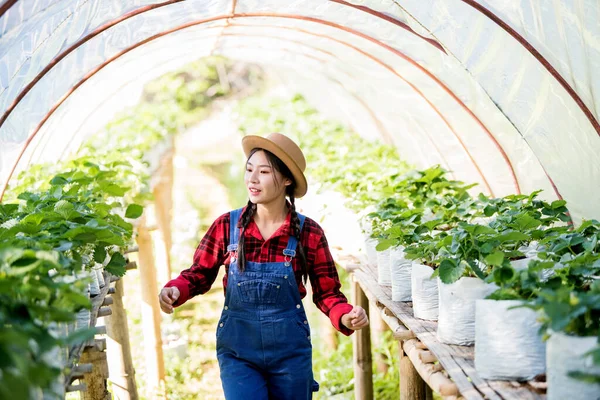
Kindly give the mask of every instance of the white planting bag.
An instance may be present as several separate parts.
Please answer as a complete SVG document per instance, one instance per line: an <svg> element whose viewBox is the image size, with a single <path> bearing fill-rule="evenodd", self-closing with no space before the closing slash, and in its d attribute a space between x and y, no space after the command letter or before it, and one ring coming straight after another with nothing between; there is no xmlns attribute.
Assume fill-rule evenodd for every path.
<svg viewBox="0 0 600 400"><path fill-rule="evenodd" d="M412 262L411 287L411 293L413 304L413 311L416 318L435 321L438 317L438 287L436 279L431 279L431 276L434 272L432 268L426 265L421 264L417 262Z"/></svg>
<svg viewBox="0 0 600 400"><path fill-rule="evenodd" d="M378 283L383 286L391 286L391 278L390 257L391 249L387 249L383 251L379 251L376 253L377 261Z"/></svg>
<svg viewBox="0 0 600 400"><path fill-rule="evenodd" d="M411 287L412 260L406 259L403 246L399 246L391 249L390 256L391 279L392 293L392 301L411 301L412 298Z"/></svg>
<svg viewBox="0 0 600 400"><path fill-rule="evenodd" d="M547 389L548 400L600 400L600 384L589 383L572 378L567 375L571 371L581 371L587 373L600 374L600 367L594 365L591 356L583 357L581 356L597 346L598 338L593 336L587 337L582 337L570 336L560 333L553 333L547 343L547 375L548 391Z"/></svg>
<svg viewBox="0 0 600 400"><path fill-rule="evenodd" d="M365 249L367 257L367 261L369 265L373 266L377 265L377 254L376 247L378 243L376 239L370 238L369 236L365 236Z"/></svg>
<svg viewBox="0 0 600 400"><path fill-rule="evenodd" d="M537 315L534 310L522 307L509 309L524 303L518 300L494 300L482 299L476 301L475 354L475 367L478 374L484 379L499 380L529 380L540 374L544 373L546 368L546 346L539 333L540 324L536 321Z"/></svg>
<svg viewBox="0 0 600 400"><path fill-rule="evenodd" d="M445 284L438 277L439 293L439 312L437 334L438 339L441 343L460 345L472 345L475 340L475 301L486 297L497 289L496 285L486 283L479 278L467 277L463 277L451 284Z"/></svg>

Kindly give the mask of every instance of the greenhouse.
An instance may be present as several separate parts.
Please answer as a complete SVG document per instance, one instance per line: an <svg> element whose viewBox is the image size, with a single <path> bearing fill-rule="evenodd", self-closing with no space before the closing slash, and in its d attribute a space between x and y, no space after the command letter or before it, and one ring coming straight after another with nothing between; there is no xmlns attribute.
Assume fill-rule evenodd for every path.
<svg viewBox="0 0 600 400"><path fill-rule="evenodd" d="M393 399L499 399L600 400L600 4L597 0L530 1L438 0L221 1L177 0L155 1L1 0L0 17L0 399L234 399L238 398ZM295 335L307 353L307 394L278 392L275 376L253 366L266 379L264 394L232 394L230 382L244 382L228 373L223 348L226 338L265 346L267 324L275 342ZM237 298L248 307L248 296L255 296L260 337L245 328L234 308ZM274 208L265 179L253 165L264 157L273 173L279 208ZM252 270L262 264L292 269L295 281L286 276ZM281 247L286 258L253 259L252 245L260 252ZM280 309L294 298L290 333ZM263 361L281 367L275 351ZM300 361L287 361L299 380ZM266 217L285 213L277 226ZM293 191L278 188L277 176ZM234 216L242 239L238 247Z"/></svg>

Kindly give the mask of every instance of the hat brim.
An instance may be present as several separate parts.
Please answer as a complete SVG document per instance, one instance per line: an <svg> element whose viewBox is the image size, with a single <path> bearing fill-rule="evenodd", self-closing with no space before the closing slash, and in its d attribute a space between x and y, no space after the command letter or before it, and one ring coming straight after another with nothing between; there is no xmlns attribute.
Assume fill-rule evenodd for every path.
<svg viewBox="0 0 600 400"><path fill-rule="evenodd" d="M242 147L247 158L254 148L260 148L269 151L279 158L290 170L296 183L296 188L294 192L294 198L302 198L307 192L307 181L303 172L294 160L280 147L272 141L260 136L252 135L243 136L242 143Z"/></svg>

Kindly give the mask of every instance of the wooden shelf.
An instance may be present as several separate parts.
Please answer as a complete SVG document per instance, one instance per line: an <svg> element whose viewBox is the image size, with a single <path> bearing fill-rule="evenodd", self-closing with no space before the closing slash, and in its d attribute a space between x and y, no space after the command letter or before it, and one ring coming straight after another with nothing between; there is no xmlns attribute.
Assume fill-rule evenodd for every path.
<svg viewBox="0 0 600 400"><path fill-rule="evenodd" d="M391 287L381 286L377 283L377 267L361 264L354 263L348 270L363 290L370 302L374 302L385 316L383 318L393 331L395 337L402 342L404 350L425 382L434 390L440 393L445 398L451 399L460 398L455 392L453 385L458 389L459 395L468 400L478 400L483 399L498 400L507 399L532 400L545 399L544 387L538 382L494 381L482 379L474 369L474 347L442 344L436 338L437 322L418 319L413 316L412 303L392 301ZM445 375L452 380L444 379ZM439 363L433 363L437 359Z"/></svg>

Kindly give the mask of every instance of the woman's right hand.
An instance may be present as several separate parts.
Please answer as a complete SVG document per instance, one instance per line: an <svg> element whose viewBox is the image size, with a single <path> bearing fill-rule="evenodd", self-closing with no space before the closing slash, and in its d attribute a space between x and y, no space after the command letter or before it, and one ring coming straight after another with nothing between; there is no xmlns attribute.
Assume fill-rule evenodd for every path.
<svg viewBox="0 0 600 400"><path fill-rule="evenodd" d="M180 292L177 287L167 287L162 289L159 295L159 300L160 306L163 312L169 314L173 313L173 308L172 304L176 302L176 301L180 296Z"/></svg>

